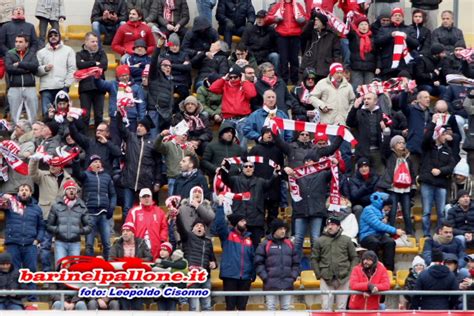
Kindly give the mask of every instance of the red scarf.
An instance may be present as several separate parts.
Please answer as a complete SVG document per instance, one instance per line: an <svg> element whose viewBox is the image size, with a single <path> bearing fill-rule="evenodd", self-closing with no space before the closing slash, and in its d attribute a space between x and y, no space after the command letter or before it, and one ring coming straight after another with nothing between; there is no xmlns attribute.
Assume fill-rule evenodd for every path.
<svg viewBox="0 0 474 316"><path fill-rule="evenodd" d="M184 113L184 118L189 127L189 131L195 131L205 129L205 125L201 118L200 119L199 114L189 114L185 112Z"/></svg>
<svg viewBox="0 0 474 316"><path fill-rule="evenodd" d="M174 0L166 0L165 3L163 15L166 21L170 23L173 23L173 12L175 9L175 5Z"/></svg>
<svg viewBox="0 0 474 316"><path fill-rule="evenodd" d="M71 200L68 198L66 197L68 196L64 196L64 202L67 206L67 207L71 208L76 203L77 199Z"/></svg>
<svg viewBox="0 0 474 316"><path fill-rule="evenodd" d="M273 89L273 88L277 82L278 78L279 77L275 76L272 78L266 76L262 76L262 81L263 81L269 84L272 89Z"/></svg>
<svg viewBox="0 0 474 316"><path fill-rule="evenodd" d="M365 54L371 52L372 48L371 40L372 32L369 30L367 33L363 34L356 28L354 28L354 30L357 35L360 39L359 51L361 59L365 61Z"/></svg>

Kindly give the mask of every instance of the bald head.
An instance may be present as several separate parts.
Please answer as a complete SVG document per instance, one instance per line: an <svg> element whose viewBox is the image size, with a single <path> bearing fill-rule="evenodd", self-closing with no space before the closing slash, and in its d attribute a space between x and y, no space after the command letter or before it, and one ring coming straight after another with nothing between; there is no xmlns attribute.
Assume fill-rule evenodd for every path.
<svg viewBox="0 0 474 316"><path fill-rule="evenodd" d="M448 111L448 104L443 100L438 100L435 105L435 112L438 113L447 113Z"/></svg>

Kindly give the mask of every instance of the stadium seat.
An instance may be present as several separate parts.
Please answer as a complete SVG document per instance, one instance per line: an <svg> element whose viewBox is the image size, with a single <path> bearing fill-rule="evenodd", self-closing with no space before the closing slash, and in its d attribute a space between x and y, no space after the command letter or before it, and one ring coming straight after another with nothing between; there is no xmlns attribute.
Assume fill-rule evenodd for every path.
<svg viewBox="0 0 474 316"><path fill-rule="evenodd" d="M309 237L305 237L304 239L303 246L303 253L306 254L311 254L311 242Z"/></svg>
<svg viewBox="0 0 474 316"><path fill-rule="evenodd" d="M215 254L221 254L222 252L222 250L221 241L219 237L212 237L213 249Z"/></svg>
<svg viewBox="0 0 474 316"><path fill-rule="evenodd" d="M77 100L79 100L78 83L73 83L69 88L69 93L70 98L72 101Z"/></svg>
<svg viewBox="0 0 474 316"><path fill-rule="evenodd" d="M146 305L144 303L145 307L145 310L156 311L158 310L158 306L157 303L153 303L149 304L149 305L146 309Z"/></svg>
<svg viewBox="0 0 474 316"><path fill-rule="evenodd" d="M66 31L66 38L70 40L84 40L86 33L92 31L91 26L92 25L68 25Z"/></svg>
<svg viewBox="0 0 474 316"><path fill-rule="evenodd" d="M398 270L396 274L396 278L397 284L400 288L403 288L405 284L405 281L409 273L409 270Z"/></svg>
<svg viewBox="0 0 474 316"><path fill-rule="evenodd" d="M107 53L108 65L108 70L115 70L117 68L118 64L117 59L114 53Z"/></svg>
<svg viewBox="0 0 474 316"><path fill-rule="evenodd" d="M317 279L313 270L303 270L305 271L301 271L301 283L304 287L305 289L308 288L319 288L320 284L320 280Z"/></svg>
<svg viewBox="0 0 474 316"><path fill-rule="evenodd" d="M253 289L257 288L259 289L263 288L263 280L258 276L257 276L255 281L251 284L251 288Z"/></svg>
<svg viewBox="0 0 474 316"><path fill-rule="evenodd" d="M266 311L266 305L264 304L247 304L246 310L249 311Z"/></svg>
<svg viewBox="0 0 474 316"><path fill-rule="evenodd" d="M3 212L0 212L0 221L4 221L5 217L5 212L1 211Z"/></svg>
<svg viewBox="0 0 474 316"><path fill-rule="evenodd" d="M224 303L216 303L215 305L214 303L213 310L216 311L225 311L226 309L226 304Z"/></svg>
<svg viewBox="0 0 474 316"><path fill-rule="evenodd" d="M294 303L290 305L290 310L307 310L307 307L305 303Z"/></svg>
<svg viewBox="0 0 474 316"><path fill-rule="evenodd" d="M0 83L0 96L2 96L2 97L6 95L6 84L4 80L1 80Z"/></svg>
<svg viewBox="0 0 474 316"><path fill-rule="evenodd" d="M122 207L118 206L116 206L114 210L113 218L115 223L116 222L121 223L122 221L122 215L123 217L122 211Z"/></svg>
<svg viewBox="0 0 474 316"><path fill-rule="evenodd" d="M422 254L425 242L427 238L428 237L422 237L421 239L420 237L419 246L419 254Z"/></svg>
<svg viewBox="0 0 474 316"><path fill-rule="evenodd" d="M219 273L221 272L217 269L213 269L215 270L211 270L211 286L213 290L222 290L223 286L223 282L219 277Z"/></svg>
<svg viewBox="0 0 474 316"><path fill-rule="evenodd" d="M387 270L388 275L389 277L391 290L392 289L396 286L396 280L395 280L393 275L393 271L389 270Z"/></svg>
<svg viewBox="0 0 474 316"><path fill-rule="evenodd" d="M410 247L396 247L396 254L418 254L419 252L418 246L416 244L416 238L414 237L408 237L408 239L410 242L412 246Z"/></svg>
<svg viewBox="0 0 474 316"><path fill-rule="evenodd" d="M241 38L242 37L236 36L232 36L232 43L235 43L236 44L240 42ZM219 39L220 37L220 40L224 41L222 40L224 40L224 36L220 35Z"/></svg>

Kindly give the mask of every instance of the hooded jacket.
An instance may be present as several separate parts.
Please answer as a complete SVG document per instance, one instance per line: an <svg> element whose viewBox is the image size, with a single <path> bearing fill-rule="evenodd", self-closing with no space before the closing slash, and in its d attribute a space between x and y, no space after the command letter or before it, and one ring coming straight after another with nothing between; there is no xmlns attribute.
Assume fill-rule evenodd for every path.
<svg viewBox="0 0 474 316"><path fill-rule="evenodd" d="M175 178L179 176L180 172L180 166L179 164L186 154L195 154L186 147L186 149L182 149L179 145L172 141L163 142L163 136L159 135L155 141L154 145L155 151L161 154L165 157L166 166L166 170L168 178Z"/></svg>
<svg viewBox="0 0 474 316"><path fill-rule="evenodd" d="M366 237L374 235L382 235L386 233L392 234L396 234L396 228L387 224L382 221L385 216L383 210L384 201L386 201L389 199L389 195L387 193L379 192L375 192L370 196L371 204L364 208L359 221L359 241L361 241Z"/></svg>
<svg viewBox="0 0 474 316"><path fill-rule="evenodd" d="M184 230L189 233L192 231L192 224L198 219L202 220L206 225L206 232L207 232L215 217L215 214L210 202L203 197L203 200L200 205L196 208L191 205L190 200L192 197L192 189L189 197L182 200L179 208L179 212L178 217L182 224Z"/></svg>
<svg viewBox="0 0 474 316"><path fill-rule="evenodd" d="M156 42L151 29L147 24L141 21L128 21L119 27L115 35L111 44L111 49L120 55L128 54L131 55L135 52L133 48L136 40L141 39L145 41L146 45L147 55L151 55L153 52L156 45Z"/></svg>
<svg viewBox="0 0 474 316"><path fill-rule="evenodd" d="M160 58L167 59L171 61L172 67L171 73L173 78L173 82L177 84L181 84L190 87L192 82L191 77L192 67L189 56L187 52L181 49L176 53L172 52L171 50L167 49L160 52Z"/></svg>
<svg viewBox="0 0 474 316"><path fill-rule="evenodd" d="M212 28L211 23L203 16L197 16L194 20L192 29L186 32L186 34L183 39L181 49L188 52L190 57L194 57L197 52L207 52L213 42L219 41L219 36L216 30Z"/></svg>
<svg viewBox="0 0 474 316"><path fill-rule="evenodd" d="M249 115L251 113L250 100L257 95L256 89L254 83L247 81L241 82L239 78L238 83L232 83L221 78L218 78L209 88L209 92L222 95L222 101L221 112L224 119L229 118L240 117Z"/></svg>
<svg viewBox="0 0 474 316"><path fill-rule="evenodd" d="M84 201L78 198L72 208L66 205L61 197L52 207L48 217L47 226L47 230L59 241L71 243L76 242L80 242L81 238L81 235L88 235L92 230L92 226L86 205L85 205Z"/></svg>
<svg viewBox="0 0 474 316"><path fill-rule="evenodd" d="M64 45L61 41L54 49L48 42L44 48L43 48L37 52L37 57L39 65L37 74L40 78L40 91L45 90L49 90L62 89L66 87L70 87L74 81L73 75L76 70L76 62L74 50L70 46ZM45 66L52 63L54 67L50 71L46 71Z"/></svg>
<svg viewBox="0 0 474 316"><path fill-rule="evenodd" d="M213 133L209 121L208 116L203 113L203 106L198 100L196 109L193 114L188 116L193 116L198 118L203 122L204 128L197 129L196 127L192 130L188 130L188 136L187 140L189 141L196 140L202 143L207 143L211 141L213 137ZM179 107L180 112L174 115L173 122L179 122L183 120L187 121L188 123L193 119L186 117L185 113L187 113L185 109L185 102L184 100L180 102Z"/></svg>
<svg viewBox="0 0 474 316"><path fill-rule="evenodd" d="M459 286L455 276L449 269L447 266L435 264L421 273L416 282L414 290L416 291L423 290L427 290L450 291L459 290ZM414 295L412 298L411 308L415 310L419 309L424 310L446 310L455 309L458 303L458 296L450 295L452 296L447 295L425 296Z"/></svg>

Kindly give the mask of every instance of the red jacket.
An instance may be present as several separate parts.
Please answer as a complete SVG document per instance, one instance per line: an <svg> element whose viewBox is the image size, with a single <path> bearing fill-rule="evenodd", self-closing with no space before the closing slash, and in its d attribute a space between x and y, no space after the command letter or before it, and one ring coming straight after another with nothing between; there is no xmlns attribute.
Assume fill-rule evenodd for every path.
<svg viewBox="0 0 474 316"><path fill-rule="evenodd" d="M281 1L279 1L271 8L266 18L266 24L271 24L275 23L276 12L280 9L281 6L284 6L283 20L277 23L277 25L275 29L278 34L284 37L296 36L300 36L302 33L302 29L305 23L308 19L304 9L302 5L298 2L297 6L305 21L299 25L296 21L293 7L294 5L292 1L292 3L288 3Z"/></svg>
<svg viewBox="0 0 474 316"><path fill-rule="evenodd" d="M224 119L232 118L238 116L246 116L251 113L250 100L256 96L257 94L254 83L247 81L241 83L240 79L235 85L231 85L231 81L227 81L222 78L218 79L209 87L209 91L215 94L222 94L222 107L221 112Z"/></svg>
<svg viewBox="0 0 474 316"><path fill-rule="evenodd" d="M350 281L350 290L369 292L368 284L373 284L380 291L385 291L390 289L390 282L387 271L383 264L381 262L377 262L376 271L369 280L363 271L362 264L357 265L351 272ZM350 310L379 310L380 295L372 295L366 299L363 295L351 295L349 303Z"/></svg>
<svg viewBox="0 0 474 316"><path fill-rule="evenodd" d="M151 55L155 49L156 43L155 39L149 26L142 22L138 21L137 22L127 21L126 24L119 27L114 37L112 42L111 47L114 51L121 55L128 54L133 54L133 48L135 40L142 39L146 42L147 46L147 54Z"/></svg>
<svg viewBox="0 0 474 316"><path fill-rule="evenodd" d="M147 206L139 205L131 209L130 209L125 222L130 222L134 224L135 230L135 236L144 239L149 242L153 259L159 258L160 246L163 241L168 241L168 225L166 215L162 209L155 205Z"/></svg>
<svg viewBox="0 0 474 316"><path fill-rule="evenodd" d="M361 5L357 3L357 0L340 0L338 5L340 9L344 12L344 19L346 18L347 14L351 11L360 12L358 13L364 14L363 10L361 9Z"/></svg>
<svg viewBox="0 0 474 316"><path fill-rule="evenodd" d="M305 0L305 4L307 15L310 16L312 9L316 7L319 7L326 11L331 12L333 12L335 4L336 4L338 0Z"/></svg>

